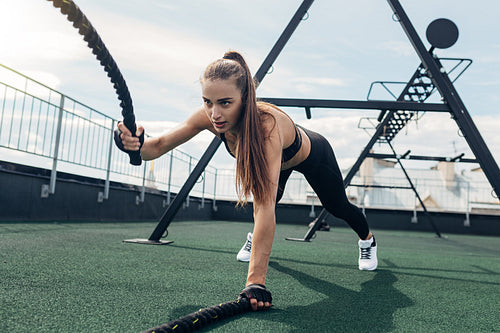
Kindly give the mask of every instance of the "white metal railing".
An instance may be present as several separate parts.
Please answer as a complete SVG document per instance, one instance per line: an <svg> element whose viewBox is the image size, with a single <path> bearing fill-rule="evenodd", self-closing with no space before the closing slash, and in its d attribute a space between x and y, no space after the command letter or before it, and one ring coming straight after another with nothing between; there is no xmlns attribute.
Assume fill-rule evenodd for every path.
<svg viewBox="0 0 500 333"><path fill-rule="evenodd" d="M139 202L144 199L144 190L146 186L165 190L168 194L166 200L170 202L170 192L177 192L184 183L198 159L177 149L152 162L146 162L140 167L130 165L127 155L114 148L112 135L116 125L116 120L49 87L5 66L0 65L0 138L1 160L5 160L9 153L15 152L16 162L23 164L37 164L40 159L50 161L52 170L50 183L45 186L42 192L45 196L55 193L56 188L57 171L63 170L106 180L100 199L108 199L110 181L117 181L142 186L142 192L139 198ZM203 199L209 197L216 200L218 184L215 180L218 172L216 168L208 166L191 192Z"/></svg>

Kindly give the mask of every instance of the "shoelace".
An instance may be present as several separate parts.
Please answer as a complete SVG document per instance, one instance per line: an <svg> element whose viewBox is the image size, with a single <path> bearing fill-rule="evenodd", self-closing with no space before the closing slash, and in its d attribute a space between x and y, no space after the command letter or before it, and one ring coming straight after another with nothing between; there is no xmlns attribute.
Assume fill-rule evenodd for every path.
<svg viewBox="0 0 500 333"><path fill-rule="evenodd" d="M361 250L361 259L371 259L371 247L367 247L369 248L363 248L359 249Z"/></svg>
<svg viewBox="0 0 500 333"><path fill-rule="evenodd" d="M251 250L251 248L252 242L247 240L247 241L244 247L245 250L250 252Z"/></svg>

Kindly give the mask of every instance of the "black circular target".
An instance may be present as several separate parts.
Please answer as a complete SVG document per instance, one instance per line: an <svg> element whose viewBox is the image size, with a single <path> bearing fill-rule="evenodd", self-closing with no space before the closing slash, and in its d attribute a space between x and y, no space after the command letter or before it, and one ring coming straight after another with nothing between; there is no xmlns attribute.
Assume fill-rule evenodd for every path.
<svg viewBox="0 0 500 333"><path fill-rule="evenodd" d="M432 46L443 49L448 48L455 44L458 39L459 31L458 33L458 28L455 23L448 19L441 18L435 20L431 22L427 28L426 35L427 39Z"/></svg>

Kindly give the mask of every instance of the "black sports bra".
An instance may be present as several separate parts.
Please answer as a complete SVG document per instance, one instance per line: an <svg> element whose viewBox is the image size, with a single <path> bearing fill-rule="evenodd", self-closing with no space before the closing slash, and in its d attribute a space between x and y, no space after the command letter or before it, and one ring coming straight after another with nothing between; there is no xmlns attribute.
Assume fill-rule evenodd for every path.
<svg viewBox="0 0 500 333"><path fill-rule="evenodd" d="M293 143L282 151L282 163L284 163L288 161L294 157L296 153L300 150L302 143L302 137L300 132L298 129L297 124L295 127L295 138ZM220 137L223 142L224 142L226 149L230 154L231 156L235 157L233 153L230 150L224 133L220 133Z"/></svg>

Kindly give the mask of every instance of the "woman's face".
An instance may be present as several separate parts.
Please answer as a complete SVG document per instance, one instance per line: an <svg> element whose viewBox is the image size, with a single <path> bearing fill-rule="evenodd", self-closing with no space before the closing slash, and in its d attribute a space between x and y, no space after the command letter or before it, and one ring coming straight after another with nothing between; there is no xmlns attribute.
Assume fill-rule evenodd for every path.
<svg viewBox="0 0 500 333"><path fill-rule="evenodd" d="M205 111L212 123L215 130L219 133L223 133L229 131L236 133L238 132L238 127L242 109L242 98L240 90L236 85L236 79L218 80L204 80L202 83L202 99L203 97Z"/></svg>

